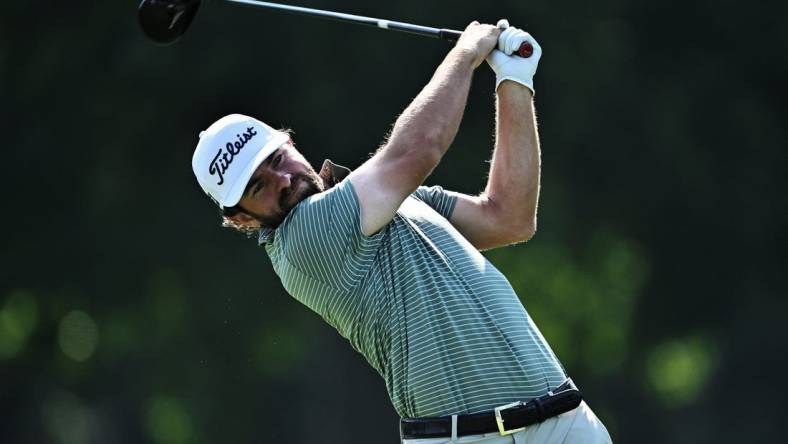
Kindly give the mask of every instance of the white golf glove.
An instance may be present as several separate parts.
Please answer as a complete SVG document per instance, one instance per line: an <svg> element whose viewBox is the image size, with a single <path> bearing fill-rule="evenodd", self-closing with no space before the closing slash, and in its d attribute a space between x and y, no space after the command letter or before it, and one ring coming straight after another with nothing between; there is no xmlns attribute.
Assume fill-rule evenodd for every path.
<svg viewBox="0 0 788 444"><path fill-rule="evenodd" d="M533 92L533 77L536 72L539 60L542 54L542 49L536 41L529 33L514 27L509 27L506 20L498 21L498 26L506 29L499 35L498 47L492 51L486 60L496 74L496 90L504 80L511 80L526 86ZM533 47L533 54L528 58L512 55L517 52L522 43L528 41Z"/></svg>

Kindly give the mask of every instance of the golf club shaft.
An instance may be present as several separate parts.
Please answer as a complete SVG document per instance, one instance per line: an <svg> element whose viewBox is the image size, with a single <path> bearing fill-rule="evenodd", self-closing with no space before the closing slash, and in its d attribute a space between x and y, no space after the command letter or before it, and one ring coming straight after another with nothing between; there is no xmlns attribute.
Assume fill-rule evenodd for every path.
<svg viewBox="0 0 788 444"><path fill-rule="evenodd" d="M273 9L298 14L309 15L334 20L355 23L375 27L426 36L454 42L461 36L462 32L448 29L441 29L387 20L317 9L273 3L255 0L224 0L225 2L261 8Z"/></svg>

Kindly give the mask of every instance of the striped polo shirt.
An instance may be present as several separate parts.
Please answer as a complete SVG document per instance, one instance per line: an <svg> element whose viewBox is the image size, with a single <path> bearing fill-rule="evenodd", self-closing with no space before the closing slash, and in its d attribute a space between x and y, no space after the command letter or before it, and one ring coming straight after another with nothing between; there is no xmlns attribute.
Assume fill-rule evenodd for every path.
<svg viewBox="0 0 788 444"><path fill-rule="evenodd" d="M526 311L506 278L448 222L458 197L440 187L420 187L403 202L392 221L372 236L366 236L361 232L360 205L352 182L345 178L324 192L311 196L294 207L277 230L261 230L260 238L284 287L292 296L318 314L341 334L382 376L396 412L403 418L428 417L481 412L517 400L525 401L544 394L560 385L566 377L561 365ZM321 172L324 177L328 161Z"/></svg>

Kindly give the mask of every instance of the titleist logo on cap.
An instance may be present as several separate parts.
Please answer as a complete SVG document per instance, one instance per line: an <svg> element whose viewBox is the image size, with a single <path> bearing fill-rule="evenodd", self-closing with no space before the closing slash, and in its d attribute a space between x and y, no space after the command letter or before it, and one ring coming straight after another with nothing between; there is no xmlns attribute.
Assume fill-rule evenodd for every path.
<svg viewBox="0 0 788 444"><path fill-rule="evenodd" d="M228 142L224 148L220 148L216 155L211 162L209 166L209 174L218 176L219 180L216 185L222 185L224 182L224 174L227 170L237 154L244 148L249 141L257 135L257 133L254 127L248 127L246 132L237 135L238 140L234 142Z"/></svg>

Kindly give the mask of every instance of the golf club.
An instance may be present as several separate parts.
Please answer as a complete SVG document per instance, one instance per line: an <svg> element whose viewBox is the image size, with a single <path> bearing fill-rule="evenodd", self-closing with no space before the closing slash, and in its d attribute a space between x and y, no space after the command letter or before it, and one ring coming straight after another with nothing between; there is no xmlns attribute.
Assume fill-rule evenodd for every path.
<svg viewBox="0 0 788 444"><path fill-rule="evenodd" d="M156 43L163 44L170 44L175 42L179 37L185 33L195 16L200 4L200 0L143 0L140 4L138 10L138 20L145 34ZM222 0L230 3L264 9L269 9L364 25L436 38L452 42L457 41L463 32L455 30L435 28L394 21L316 9L252 0ZM526 58L531 56L534 50L530 43L523 42L516 54Z"/></svg>

